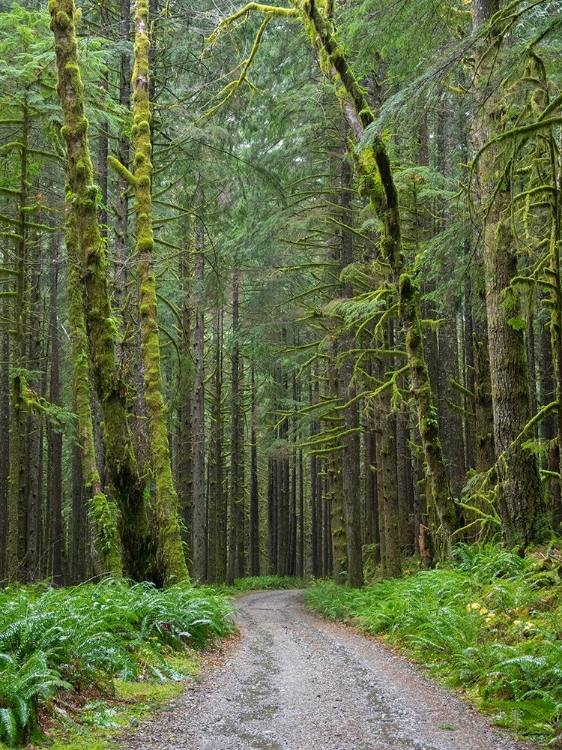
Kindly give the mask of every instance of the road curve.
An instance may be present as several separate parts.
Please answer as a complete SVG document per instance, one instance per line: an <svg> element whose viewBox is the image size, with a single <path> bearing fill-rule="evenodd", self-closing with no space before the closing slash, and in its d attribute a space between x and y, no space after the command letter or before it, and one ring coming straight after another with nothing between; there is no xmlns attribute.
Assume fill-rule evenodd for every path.
<svg viewBox="0 0 562 750"><path fill-rule="evenodd" d="M122 739L118 747L129 750L320 750L520 750L539 747L531 744L520 743L488 725L477 713L376 642L341 626L325 622L307 612L302 605L302 591L253 593L237 600L237 619L242 635L239 645L222 668L209 674L199 685L186 691L170 710L142 724L137 733Z"/></svg>

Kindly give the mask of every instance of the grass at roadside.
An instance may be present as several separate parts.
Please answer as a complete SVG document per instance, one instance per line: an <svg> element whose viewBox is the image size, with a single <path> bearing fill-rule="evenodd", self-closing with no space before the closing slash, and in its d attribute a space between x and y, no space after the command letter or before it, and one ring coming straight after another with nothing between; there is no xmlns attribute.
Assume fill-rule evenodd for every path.
<svg viewBox="0 0 562 750"><path fill-rule="evenodd" d="M142 719L162 709L173 699L179 696L200 670L202 659L196 652L187 651L180 654L167 656L166 661L172 662L177 676L174 680L157 680L153 678L142 681L126 682L119 680L114 680L114 696L92 695L81 707L60 713L64 700L58 707L58 722L49 733L49 746L51 750L112 750L116 747L115 740L125 731L134 730Z"/></svg>
<svg viewBox="0 0 562 750"><path fill-rule="evenodd" d="M384 635L388 642L398 645L450 686L463 691L494 717L497 723L528 737L555 742L562 733L562 559L559 547L537 552L523 559L497 545L463 546L456 548L454 565L449 568L422 572L399 579L382 581L361 590L351 590L326 582L307 590L306 600L309 607L331 619L348 622L368 633Z"/></svg>
<svg viewBox="0 0 562 750"><path fill-rule="evenodd" d="M234 593L243 593L255 591L304 588L310 585L310 581L302 578L286 576L270 576L251 577L240 579L236 579L234 583Z"/></svg>

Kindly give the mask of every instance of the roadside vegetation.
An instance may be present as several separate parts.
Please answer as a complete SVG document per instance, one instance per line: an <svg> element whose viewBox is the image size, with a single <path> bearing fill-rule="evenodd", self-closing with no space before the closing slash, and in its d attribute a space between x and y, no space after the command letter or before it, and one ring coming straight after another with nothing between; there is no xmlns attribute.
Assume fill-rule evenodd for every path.
<svg viewBox="0 0 562 750"><path fill-rule="evenodd" d="M287 576L263 576L249 577L235 580L234 585L234 593L243 593L257 591L304 588L310 585L310 580L303 578Z"/></svg>
<svg viewBox="0 0 562 750"><path fill-rule="evenodd" d="M0 739L7 747L41 741L43 727L53 723L67 730L80 725L89 727L88 749L92 750L91 729L96 726L107 728L118 726L116 701L129 702L137 713L180 692L179 684L197 671L197 652L234 632L235 628L227 598L211 589L177 585L161 591L148 584L132 584L119 580L107 579L99 583L59 589L44 585L8 587L0 592Z"/></svg>
<svg viewBox="0 0 562 750"><path fill-rule="evenodd" d="M401 578L384 580L360 590L353 590L325 582L308 590L305 598L309 607L331 619L348 623L367 633L382 635L388 643L399 647L448 685L460 691L493 716L495 722L529 738L545 740L558 748L562 735L562 554L559 546L535 552L523 558L496 545L460 545L455 549L453 565L449 568L423 571Z"/></svg>

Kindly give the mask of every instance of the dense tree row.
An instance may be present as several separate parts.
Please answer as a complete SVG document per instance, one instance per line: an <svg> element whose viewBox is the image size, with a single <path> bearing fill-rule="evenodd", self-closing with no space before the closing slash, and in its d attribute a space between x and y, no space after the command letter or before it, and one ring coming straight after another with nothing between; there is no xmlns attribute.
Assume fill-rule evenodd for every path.
<svg viewBox="0 0 562 750"><path fill-rule="evenodd" d="M454 542L499 535L521 551L559 531L562 358L562 306L560 276L560 136L562 101L558 68L562 4L545 0L407 3L313 0L231 6L220 16L212 3L113 0L76 9L72 0L51 0L48 9L33 1L0 8L0 229L3 241L0 268L0 580L75 582L110 571L163 584L183 577L219 582L261 573L329 576L361 586L365 574L400 575L404 559L416 555L424 567L447 557Z"/></svg>

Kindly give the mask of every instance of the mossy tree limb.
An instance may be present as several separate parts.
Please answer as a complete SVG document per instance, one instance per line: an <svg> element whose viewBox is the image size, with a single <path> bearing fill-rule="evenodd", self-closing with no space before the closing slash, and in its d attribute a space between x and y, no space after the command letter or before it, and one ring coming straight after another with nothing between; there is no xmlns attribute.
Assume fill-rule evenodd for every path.
<svg viewBox="0 0 562 750"><path fill-rule="evenodd" d="M162 391L160 346L157 318L157 296L153 257L154 243L152 221L151 177L152 173L150 120L151 112L149 93L149 71L148 0L138 0L136 4L133 85L133 126L135 210L137 234L136 248L139 260L138 271L140 290L141 346L144 369L145 397L155 489L153 511L157 566L162 585L189 579L181 540L178 510L178 496L173 482L165 406Z"/></svg>
<svg viewBox="0 0 562 750"><path fill-rule="evenodd" d="M319 55L321 66L333 81L350 127L360 141L355 164L361 183L361 194L368 199L382 224L381 254L391 269L393 282L398 291L401 324L406 336L407 356L425 460L429 502L434 504L440 527L438 545L439 553L444 559L449 553L451 536L458 524L457 510L449 487L439 435L439 430L424 352L419 291L413 278L405 273L405 259L402 245L398 196L389 156L382 139L376 132L374 113L337 37L335 24L330 15L331 4L317 0L290 0L291 8L279 8L250 3L234 15L222 21L218 29L225 29L238 19L245 18L252 10L285 18L293 18L296 11Z"/></svg>
<svg viewBox="0 0 562 750"><path fill-rule="evenodd" d="M98 190L94 183L87 134L88 124L84 114L83 85L78 64L75 25L76 12L73 0L50 0L51 29L54 35L57 70L57 89L63 112L62 134L66 145L67 206L73 217L79 251L79 281L82 293L90 370L103 413L106 462L120 512L120 534L123 547L123 561L129 576L139 581L151 577L152 559L151 538L144 498L144 481L140 475L133 450L129 428L126 392L119 377L114 348L114 325L107 284L105 254L97 217Z"/></svg>

